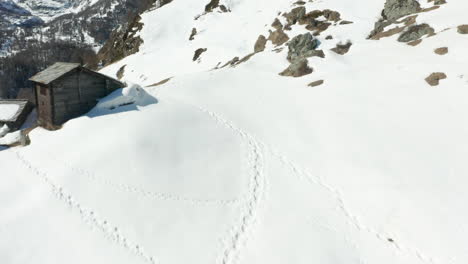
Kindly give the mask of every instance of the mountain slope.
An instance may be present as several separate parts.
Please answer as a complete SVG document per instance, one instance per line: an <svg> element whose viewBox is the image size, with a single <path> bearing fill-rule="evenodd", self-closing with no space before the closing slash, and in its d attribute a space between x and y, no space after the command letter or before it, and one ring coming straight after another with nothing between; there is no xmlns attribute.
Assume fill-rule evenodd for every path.
<svg viewBox="0 0 468 264"><path fill-rule="evenodd" d="M87 7L91 6L99 0L86 0L82 1L70 0L26 0L14 0L16 4L22 7L27 10L33 15L37 17L46 22L51 20L62 15L70 13L76 13L82 10Z"/></svg>
<svg viewBox="0 0 468 264"><path fill-rule="evenodd" d="M143 42L136 53L102 69L103 73L122 76L123 80L142 84L148 93L140 95L151 100L114 108L100 105L85 116L68 122L61 130L54 132L37 129L31 133L31 146L0 151L0 167L5 178L0 186L0 205L6 217L0 217L0 248L0 258L8 263L292 263L462 264L468 260L465 239L468 232L464 201L468 199L464 186L468 169L465 160L468 149L466 46L468 38L457 26L468 23L463 14L468 4L452 1L433 9L434 3L420 1L421 10L389 22L379 33L402 30L394 35L386 33L378 40L368 38L380 18L385 1L363 0L361 6L350 0L333 0L305 3L306 11L328 10L340 12L341 20L322 16L313 21L317 24L330 23L324 31L280 15L300 6L291 2L276 0L223 1L210 13L204 1L176 1L142 15L143 28L137 34ZM295 61L287 59L289 50L285 43L276 46L268 40L263 51L252 54L260 33L268 39L275 18L292 29L281 29L290 39L309 32L316 33L324 55L306 58L312 73L296 78L278 75ZM419 44L411 45L398 41L401 35L415 29L399 20L416 15L414 26L427 23L435 32L423 35ZM434 72L443 72L448 77L435 86L429 85L424 79ZM349 41L353 45L343 56L334 48ZM433 49L447 47L449 53L439 56ZM324 79L323 85L312 87L307 84ZM198 49L205 49L198 58L193 58ZM197 33L190 39L194 27Z"/></svg>

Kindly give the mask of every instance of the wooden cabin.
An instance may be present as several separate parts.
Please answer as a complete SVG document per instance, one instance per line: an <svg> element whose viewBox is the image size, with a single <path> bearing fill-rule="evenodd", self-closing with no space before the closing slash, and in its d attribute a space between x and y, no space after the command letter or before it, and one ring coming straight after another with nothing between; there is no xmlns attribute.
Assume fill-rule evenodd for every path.
<svg viewBox="0 0 468 264"><path fill-rule="evenodd" d="M28 80L34 82L35 86L36 105L38 116L38 124L48 129L55 129L70 119L75 118L84 114L91 110L97 103L98 99L104 97L115 90L124 87L124 84L119 81L94 71L88 69L76 63L63 63L59 62L54 64L48 68L32 77Z"/></svg>
<svg viewBox="0 0 468 264"><path fill-rule="evenodd" d="M5 100L0 100L0 128L6 125L9 127L10 131L15 131L21 128L21 127L31 112L33 108L32 104L26 100L14 100L9 99Z"/></svg>

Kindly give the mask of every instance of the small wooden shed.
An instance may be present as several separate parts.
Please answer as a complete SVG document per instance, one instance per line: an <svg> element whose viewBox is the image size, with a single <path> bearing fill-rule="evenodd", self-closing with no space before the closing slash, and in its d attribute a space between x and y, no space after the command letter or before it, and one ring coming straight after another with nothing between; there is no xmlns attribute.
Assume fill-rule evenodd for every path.
<svg viewBox="0 0 468 264"><path fill-rule="evenodd" d="M6 125L9 127L10 131L15 131L21 128L21 127L31 112L33 108L32 104L26 100L13 100L10 99L6 100L0 100L0 128Z"/></svg>
<svg viewBox="0 0 468 264"><path fill-rule="evenodd" d="M69 120L85 114L89 111L97 104L97 100L107 95L117 89L124 87L124 84L117 80L86 68L76 63L64 63L60 62L54 64L48 68L32 77L29 80L35 83L35 88L36 104L38 116L38 124L48 129L54 129Z"/></svg>

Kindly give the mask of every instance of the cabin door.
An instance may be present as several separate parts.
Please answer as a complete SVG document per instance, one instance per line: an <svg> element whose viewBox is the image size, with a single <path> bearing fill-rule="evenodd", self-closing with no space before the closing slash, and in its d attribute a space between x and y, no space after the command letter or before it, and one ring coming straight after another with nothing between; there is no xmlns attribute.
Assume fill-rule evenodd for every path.
<svg viewBox="0 0 468 264"><path fill-rule="evenodd" d="M51 92L50 88L43 86L38 85L36 89L37 95L37 102L38 120L41 125L52 125L52 109L51 96Z"/></svg>

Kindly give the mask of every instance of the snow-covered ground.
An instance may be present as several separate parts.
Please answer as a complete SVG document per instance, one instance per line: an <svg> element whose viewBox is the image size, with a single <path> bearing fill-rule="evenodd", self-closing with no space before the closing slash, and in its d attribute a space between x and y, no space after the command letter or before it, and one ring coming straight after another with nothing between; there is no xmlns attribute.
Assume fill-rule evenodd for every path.
<svg viewBox="0 0 468 264"><path fill-rule="evenodd" d="M46 22L50 21L62 15L70 13L77 13L81 11L86 7L94 5L98 0L7 0L10 1L14 1L15 3L31 13L33 15L37 17Z"/></svg>
<svg viewBox="0 0 468 264"><path fill-rule="evenodd" d="M142 21L146 25L140 34L145 42L139 52L104 69L103 73L114 75L125 65L124 80L145 86L146 92L137 87L116 92L85 116L70 121L60 130L53 132L37 129L30 134L32 142L28 147L0 151L0 259L2 263L247 263L463 264L468 262L468 215L466 211L468 162L468 101L468 36L457 33L456 26L468 23L464 14L468 8L468 2L450 1L436 10L419 14L417 22L430 24L438 33L414 47L396 41L397 36L375 40L366 40L384 5L385 0L325 0L305 4L308 11L327 8L338 11L353 24L334 26L318 36L326 59L315 57L308 59L315 72L300 78L278 76L287 66L287 47L277 54L269 41L265 50L237 66L213 70L217 64L252 53L258 34L266 35L278 13L291 10L293 1L279 0L238 0L222 1L232 12L202 14L207 1L176 1L145 14ZM437 86L429 86L424 80L431 72L444 72L448 77ZM349 40L354 44L346 55L337 55L329 49ZM291 38L307 30L295 24L287 33ZM207 48L198 61L192 61L194 50ZM433 52L438 47L448 47L448 54L441 56ZM309 82L324 79L324 85L309 88ZM188 40L193 27L198 33L192 42ZM156 86L152 85L170 77L169 81ZM140 104L134 98L145 98Z"/></svg>

